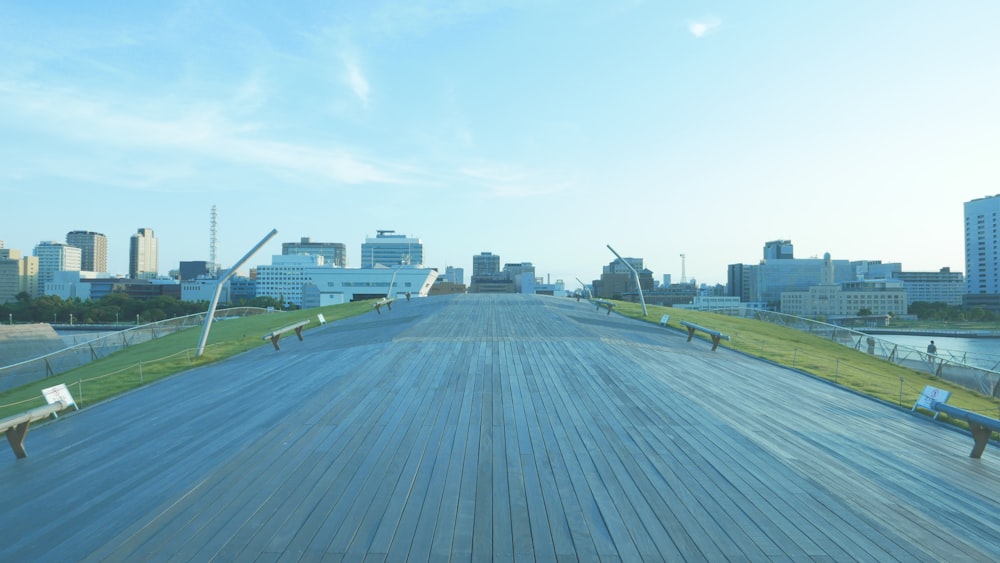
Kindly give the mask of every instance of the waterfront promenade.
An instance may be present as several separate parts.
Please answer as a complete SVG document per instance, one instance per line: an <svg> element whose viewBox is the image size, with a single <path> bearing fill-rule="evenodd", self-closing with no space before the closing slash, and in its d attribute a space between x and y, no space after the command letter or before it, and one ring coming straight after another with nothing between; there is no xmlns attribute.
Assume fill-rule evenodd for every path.
<svg viewBox="0 0 1000 563"><path fill-rule="evenodd" d="M392 309L335 322L282 341L280 351L266 345L221 363L182 374L31 430L26 442L29 458L0 457L1 561L187 561L468 561L807 561L994 561L1000 559L1000 449L991 443L981 460L969 459L970 435L780 367L699 341L686 342L686 333L597 311L589 303L549 297L513 295L457 295L396 302Z"/></svg>

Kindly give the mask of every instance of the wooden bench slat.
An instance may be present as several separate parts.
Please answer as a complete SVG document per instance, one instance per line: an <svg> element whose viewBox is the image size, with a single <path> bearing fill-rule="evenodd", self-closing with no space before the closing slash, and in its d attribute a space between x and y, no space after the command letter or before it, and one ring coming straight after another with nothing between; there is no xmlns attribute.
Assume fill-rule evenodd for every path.
<svg viewBox="0 0 1000 563"><path fill-rule="evenodd" d="M708 334L711 339L713 344L712 351L716 350L721 340L731 341L731 339L729 335L691 323L687 321L681 321L681 325L686 327L688 331L688 343L692 340L695 332L699 330Z"/></svg>
<svg viewBox="0 0 1000 563"><path fill-rule="evenodd" d="M24 441L31 423L37 420L43 419L69 406L61 400L52 403L31 409L22 413L8 417L0 421L0 431L4 431L8 441L16 457L21 460L27 456L24 446Z"/></svg>
<svg viewBox="0 0 1000 563"><path fill-rule="evenodd" d="M299 340L303 341L302 332L303 328L310 322L308 319L275 330L263 336L262 339L266 340L270 339L275 349L280 350L278 342L281 335L288 332L294 331Z"/></svg>
<svg viewBox="0 0 1000 563"><path fill-rule="evenodd" d="M1000 420L991 418L986 416L941 402L935 401L931 404L932 410L945 413L950 417L958 418L967 422L974 440L974 445L970 457L976 459L980 458L991 437L993 432L1000 432Z"/></svg>

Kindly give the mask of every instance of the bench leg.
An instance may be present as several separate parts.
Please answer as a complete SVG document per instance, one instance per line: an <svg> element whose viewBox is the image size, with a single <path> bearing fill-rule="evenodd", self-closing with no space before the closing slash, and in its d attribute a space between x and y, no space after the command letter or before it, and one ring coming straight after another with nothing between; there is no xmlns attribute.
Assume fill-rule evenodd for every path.
<svg viewBox="0 0 1000 563"><path fill-rule="evenodd" d="M695 329L687 326L688 334L687 342L691 342L693 338L695 331Z"/></svg>
<svg viewBox="0 0 1000 563"><path fill-rule="evenodd" d="M380 307L382 307L378 304L376 304L375 307L375 309L380 316Z"/></svg>
<svg viewBox="0 0 1000 563"><path fill-rule="evenodd" d="M15 455L18 459L22 459L26 457L26 452L24 448L24 440L31 421L27 421L6 430L6 437Z"/></svg>
<svg viewBox="0 0 1000 563"><path fill-rule="evenodd" d="M989 428L974 422L970 422L969 424L974 440L974 447L969 457L976 459L980 458L991 436L992 432Z"/></svg>
<svg viewBox="0 0 1000 563"><path fill-rule="evenodd" d="M713 345L711 351L715 351L719 345L721 338L721 337L712 335L712 339Z"/></svg>
<svg viewBox="0 0 1000 563"><path fill-rule="evenodd" d="M303 340L302 333L303 328L302 326L295 328L295 332L299 340L301 341Z"/></svg>
<svg viewBox="0 0 1000 563"><path fill-rule="evenodd" d="M279 335L273 335L271 338L272 343L275 349L276 350L280 350L279 343L278 345Z"/></svg>

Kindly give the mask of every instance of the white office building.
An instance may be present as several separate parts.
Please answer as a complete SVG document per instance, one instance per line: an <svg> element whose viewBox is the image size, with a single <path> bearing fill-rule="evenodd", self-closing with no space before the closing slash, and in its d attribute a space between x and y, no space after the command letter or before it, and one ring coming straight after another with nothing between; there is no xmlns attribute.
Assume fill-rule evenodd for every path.
<svg viewBox="0 0 1000 563"><path fill-rule="evenodd" d="M1000 252L1000 240L996 235L1000 226L1000 195L995 195L969 201L964 203L965 226L966 294L1000 294L1000 270L997 257Z"/></svg>
<svg viewBox="0 0 1000 563"><path fill-rule="evenodd" d="M80 271L82 262L82 249L55 241L40 242L34 249L34 254L38 259L38 295L44 294L46 284L54 281L55 272L64 271Z"/></svg>
<svg viewBox="0 0 1000 563"><path fill-rule="evenodd" d="M426 296L438 275L435 269L412 266L399 266L392 268L341 268L324 264L322 256L314 255L274 255L270 265L257 266L256 295L278 299L295 306L306 307L323 306L388 296L395 297L410 293L412 297Z"/></svg>

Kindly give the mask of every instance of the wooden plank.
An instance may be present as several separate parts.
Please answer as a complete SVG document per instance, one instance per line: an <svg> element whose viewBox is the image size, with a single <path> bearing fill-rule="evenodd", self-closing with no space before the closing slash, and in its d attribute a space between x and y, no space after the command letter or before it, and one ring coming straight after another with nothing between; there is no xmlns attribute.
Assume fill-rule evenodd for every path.
<svg viewBox="0 0 1000 563"><path fill-rule="evenodd" d="M4 527L12 539L0 548L2 560L166 558L205 560L424 560L428 559L641 560L998 560L999 502L990 491L1000 488L1000 459L968 460L969 436L740 354L687 347L682 333L592 311L594 306L553 297L468 295L398 302L400 311L323 325L286 355L258 349L31 430L40 434L30 458L0 466L0 479L19 486L0 488L0 505L26 507ZM105 443L114 438L116 456L108 459ZM37 509L55 503L65 508L56 512Z"/></svg>

